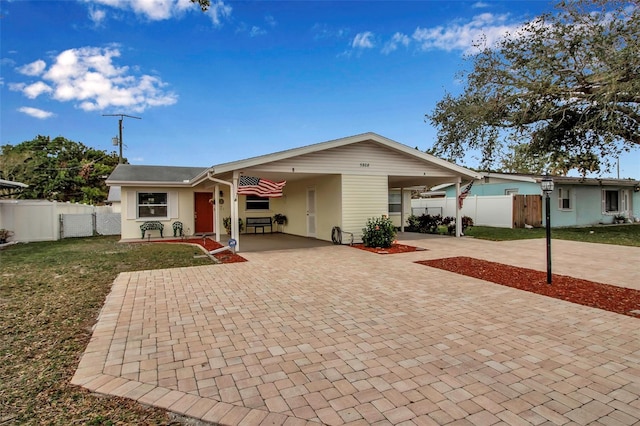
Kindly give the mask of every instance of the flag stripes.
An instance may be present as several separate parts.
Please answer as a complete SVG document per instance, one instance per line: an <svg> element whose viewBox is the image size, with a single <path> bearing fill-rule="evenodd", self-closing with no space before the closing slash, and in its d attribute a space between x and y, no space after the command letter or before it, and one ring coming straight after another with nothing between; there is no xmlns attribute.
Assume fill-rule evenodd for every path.
<svg viewBox="0 0 640 426"><path fill-rule="evenodd" d="M282 188L286 185L286 181L276 182L270 181L270 180L257 177L245 176L241 176L239 179L239 183L237 193L241 195L254 195L262 197L273 198L282 197Z"/></svg>

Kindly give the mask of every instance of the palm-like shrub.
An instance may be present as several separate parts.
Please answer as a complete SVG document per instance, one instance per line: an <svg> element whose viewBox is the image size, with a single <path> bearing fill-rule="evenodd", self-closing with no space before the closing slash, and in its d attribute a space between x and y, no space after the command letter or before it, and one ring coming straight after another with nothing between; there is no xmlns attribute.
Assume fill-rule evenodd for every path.
<svg viewBox="0 0 640 426"><path fill-rule="evenodd" d="M391 247L396 236L396 231L391 220L385 216L378 218L369 218L363 231L362 239L365 246L368 247L377 247L386 248Z"/></svg>

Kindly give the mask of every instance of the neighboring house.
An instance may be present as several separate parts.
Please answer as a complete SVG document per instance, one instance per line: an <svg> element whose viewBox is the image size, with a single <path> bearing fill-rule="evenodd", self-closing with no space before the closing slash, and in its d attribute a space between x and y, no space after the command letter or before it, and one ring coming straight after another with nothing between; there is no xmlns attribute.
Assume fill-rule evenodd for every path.
<svg viewBox="0 0 640 426"><path fill-rule="evenodd" d="M110 186L109 189L108 196L106 202L107 205L111 205L113 213L121 213L121 188L118 186Z"/></svg>
<svg viewBox="0 0 640 426"><path fill-rule="evenodd" d="M554 184L554 191L550 194L552 227L581 226L612 223L615 216L621 215L634 221L640 219L640 181L628 179L592 178L553 176ZM475 196L479 197L490 197L524 195L543 195L540 184L541 176L493 173L481 173L481 179L476 181L470 190L468 198ZM455 188L453 184L441 185L438 189L445 192L447 197L455 198Z"/></svg>
<svg viewBox="0 0 640 426"><path fill-rule="evenodd" d="M107 180L108 186L121 186L122 216L122 239L141 238L140 226L144 221L157 220L165 224L165 236L172 233L172 222L181 221L186 234L216 233L218 239L223 231L222 222L224 217L241 218L245 223L247 217L271 217L277 213L285 214L288 220L283 232L291 234L331 241L333 227L339 226L343 231L353 233L357 242L368 218L390 215L398 227L404 225L410 211L410 188L430 186L453 181L467 181L476 177L477 173L373 133L358 135L204 168L124 165L118 165ZM261 198L253 196L234 196L240 176L258 177L275 182L287 181L281 198ZM237 240L237 227L231 232Z"/></svg>
<svg viewBox="0 0 640 426"><path fill-rule="evenodd" d="M0 198L9 198L17 194L23 189L28 187L28 185L20 182L5 180L0 178Z"/></svg>

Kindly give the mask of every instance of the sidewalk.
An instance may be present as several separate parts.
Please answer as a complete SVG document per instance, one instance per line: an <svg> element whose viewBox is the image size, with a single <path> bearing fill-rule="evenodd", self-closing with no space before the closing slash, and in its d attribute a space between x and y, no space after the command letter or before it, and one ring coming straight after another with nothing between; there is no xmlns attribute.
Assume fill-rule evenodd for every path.
<svg viewBox="0 0 640 426"><path fill-rule="evenodd" d="M72 382L99 393L127 397L208 422L232 425L287 424L484 424L637 424L640 420L640 320L537 295L422 266L412 261L453 256L469 256L543 270L546 264L542 239L499 243L469 239L431 238L408 242L428 250L396 255L379 255L343 246L246 253L247 263L125 273L117 278ZM553 240L554 272L616 285L637 286L640 249Z"/></svg>

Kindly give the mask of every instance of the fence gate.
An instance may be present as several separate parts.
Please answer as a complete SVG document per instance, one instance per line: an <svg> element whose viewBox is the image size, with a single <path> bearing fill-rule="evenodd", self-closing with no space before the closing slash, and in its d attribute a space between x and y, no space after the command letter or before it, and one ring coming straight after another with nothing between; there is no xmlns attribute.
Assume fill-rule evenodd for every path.
<svg viewBox="0 0 640 426"><path fill-rule="evenodd" d="M515 195L513 198L513 224L514 228L524 228L525 224L537 227L542 227L542 195Z"/></svg>
<svg viewBox="0 0 640 426"><path fill-rule="evenodd" d="M96 235L119 235L121 227L121 213L88 213L86 214L60 214L60 238L84 237L88 237Z"/></svg>

